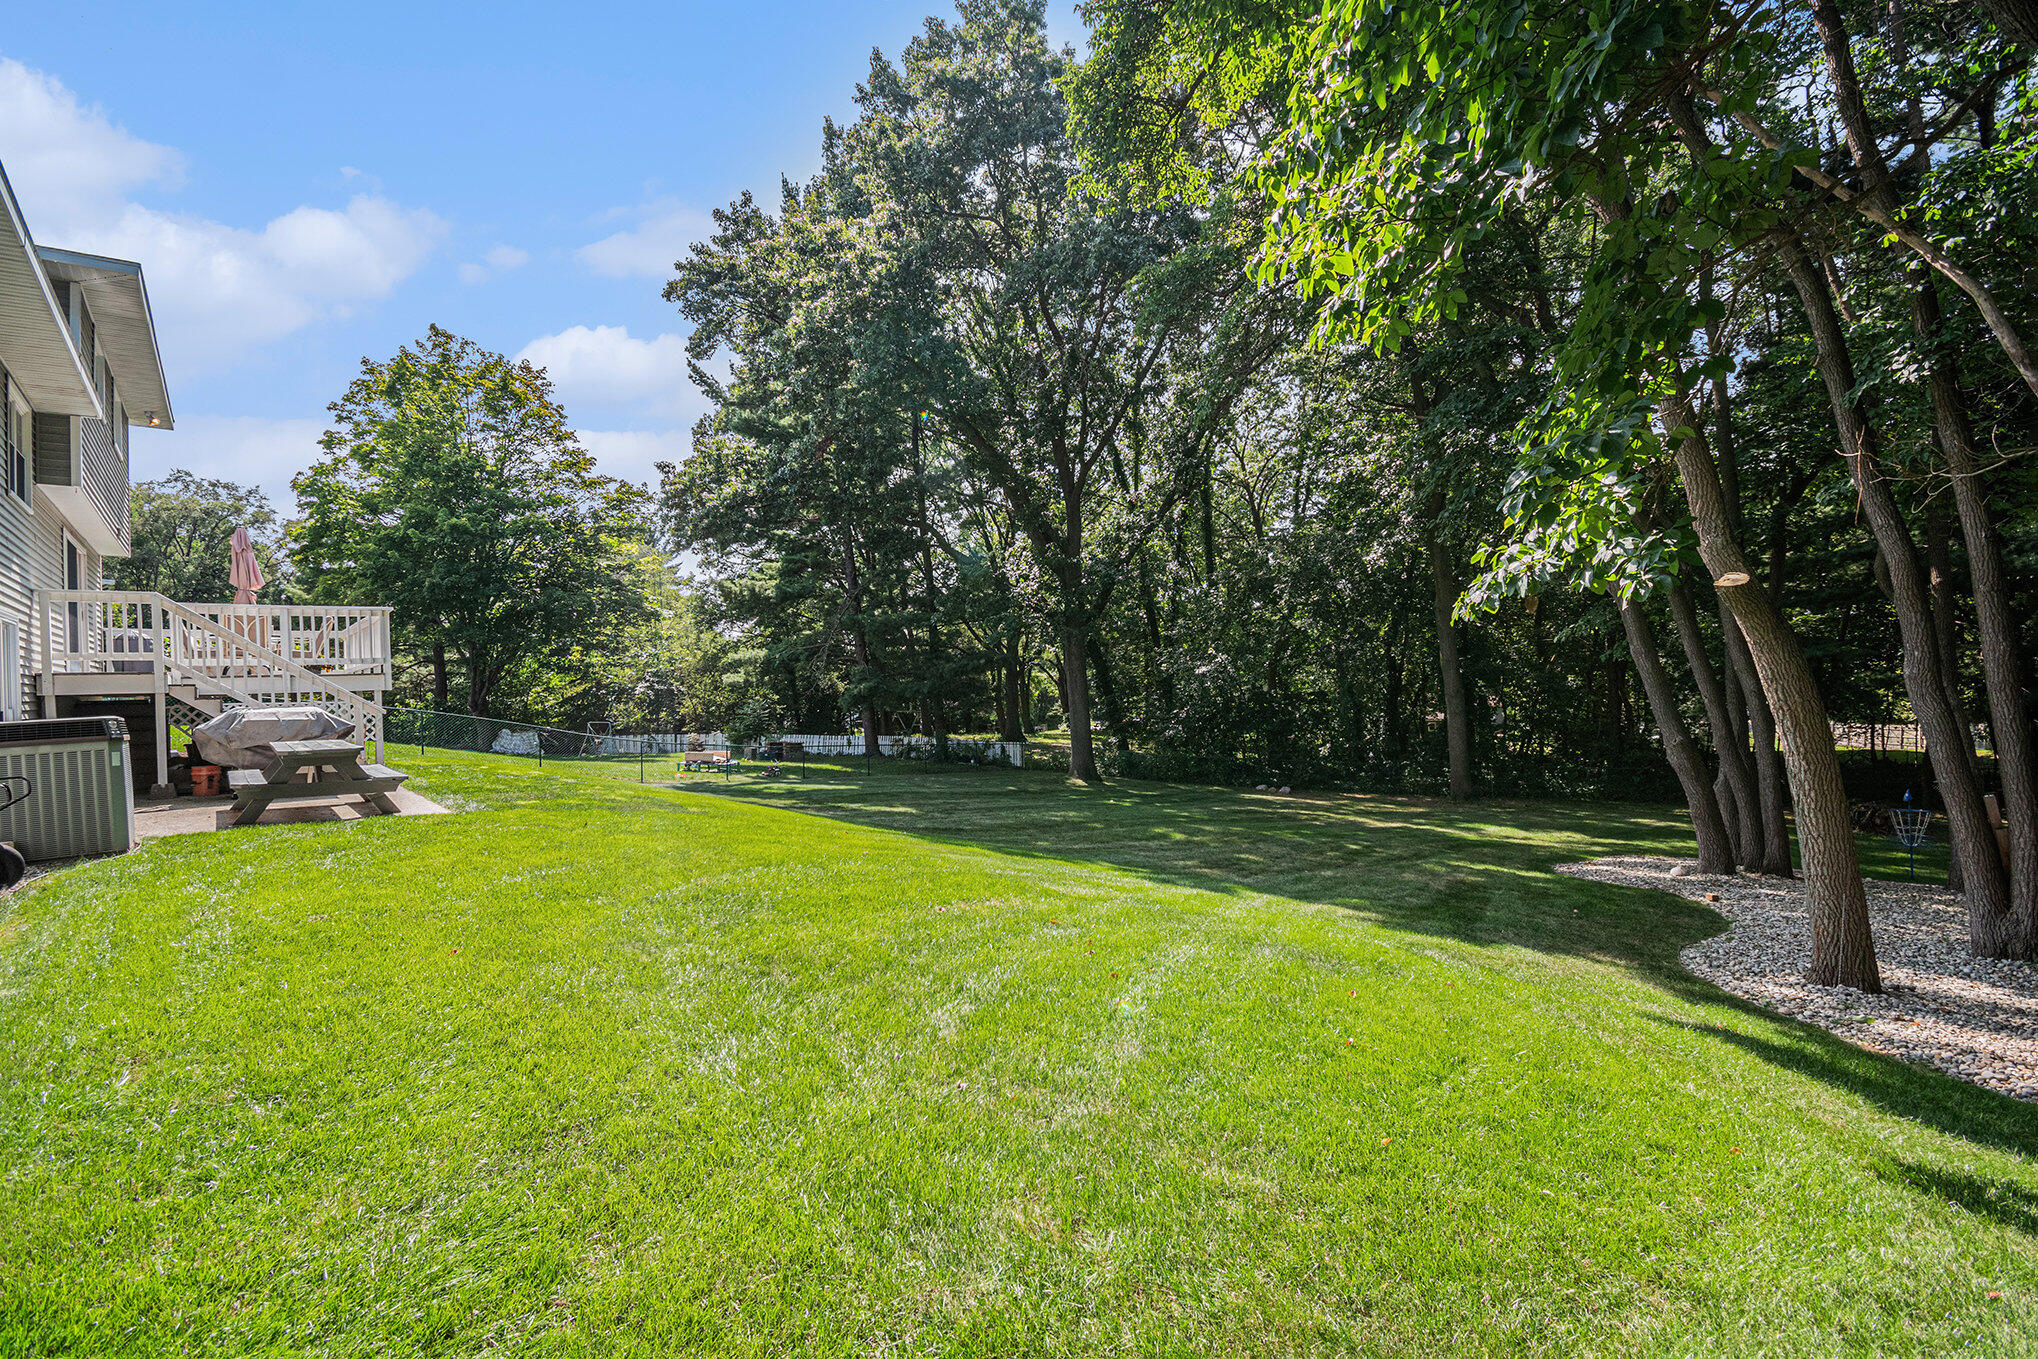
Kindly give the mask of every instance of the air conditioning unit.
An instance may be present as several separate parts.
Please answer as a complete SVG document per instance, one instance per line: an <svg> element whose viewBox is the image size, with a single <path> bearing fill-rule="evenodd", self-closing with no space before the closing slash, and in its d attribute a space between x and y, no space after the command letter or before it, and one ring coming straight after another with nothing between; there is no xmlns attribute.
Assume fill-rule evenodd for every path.
<svg viewBox="0 0 2038 1359"><path fill-rule="evenodd" d="M26 778L33 787L30 795L0 813L0 840L11 841L28 861L126 852L134 844L134 809L126 722L116 716L0 722L0 775Z"/></svg>

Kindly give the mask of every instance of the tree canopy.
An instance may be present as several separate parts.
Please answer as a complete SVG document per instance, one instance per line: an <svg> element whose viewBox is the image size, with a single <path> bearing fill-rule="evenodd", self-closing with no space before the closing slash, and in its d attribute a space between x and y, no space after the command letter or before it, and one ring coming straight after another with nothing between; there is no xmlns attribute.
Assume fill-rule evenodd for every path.
<svg viewBox="0 0 2038 1359"><path fill-rule="evenodd" d="M331 408L333 427L322 437L323 456L293 482L306 515L293 525L292 547L299 579L313 599L329 594L390 604L404 644L433 659L435 707L448 707L448 656L456 658L465 676L467 710L484 715L496 690L520 665L628 624L647 606L636 582L632 544L643 538L643 491L595 473L540 369L514 363L434 325L423 339L384 362L364 360L360 376Z"/></svg>
<svg viewBox="0 0 2038 1359"><path fill-rule="evenodd" d="M1895 795L1835 742L1836 721L1914 724L1930 757L1910 775L1950 820L1979 952L2028 956L2038 945L2038 829L2029 732L2035 526L2027 450L2038 411L2028 347L2038 86L2016 8L1814 0L1800 7L1617 0L1585 6L1093 0L1088 56L1052 50L1037 3L967 0L891 60L875 54L851 124L821 130L822 170L768 211L743 198L672 281L715 412L662 490L664 528L701 553L715 626L756 650L755 680L780 715L812 725L832 708L869 733L1067 722L1070 770L1297 779L1446 792L1682 794L1705 866L1791 873L1791 816L1817 911L1813 977L1876 986L1849 802ZM2011 815L2012 863L2000 866L1981 796L1995 789Z"/></svg>

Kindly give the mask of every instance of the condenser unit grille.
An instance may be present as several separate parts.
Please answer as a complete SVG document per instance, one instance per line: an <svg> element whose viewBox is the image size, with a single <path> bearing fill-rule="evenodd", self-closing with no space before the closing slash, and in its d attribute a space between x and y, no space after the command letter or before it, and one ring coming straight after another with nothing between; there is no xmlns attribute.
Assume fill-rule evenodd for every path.
<svg viewBox="0 0 2038 1359"><path fill-rule="evenodd" d="M26 777L33 786L29 797L0 812L0 840L12 841L28 860L124 853L133 843L133 794L125 740L108 740L106 719L84 722L93 729L86 739L49 740L47 734L36 744L9 743L0 736L0 774Z"/></svg>
<svg viewBox="0 0 2038 1359"><path fill-rule="evenodd" d="M34 719L0 723L0 746L79 740L107 741L125 738L128 734L125 719L118 717L75 718Z"/></svg>

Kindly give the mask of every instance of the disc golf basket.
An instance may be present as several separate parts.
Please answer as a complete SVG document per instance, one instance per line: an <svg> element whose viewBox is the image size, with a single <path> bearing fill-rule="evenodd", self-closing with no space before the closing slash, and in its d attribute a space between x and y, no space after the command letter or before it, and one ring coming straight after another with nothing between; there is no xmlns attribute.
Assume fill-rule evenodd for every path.
<svg viewBox="0 0 2038 1359"><path fill-rule="evenodd" d="M1932 813L1928 810L1906 806L1892 809L1891 817L1895 838L1899 844L1907 849L1910 878L1915 881L1915 849L1927 842Z"/></svg>

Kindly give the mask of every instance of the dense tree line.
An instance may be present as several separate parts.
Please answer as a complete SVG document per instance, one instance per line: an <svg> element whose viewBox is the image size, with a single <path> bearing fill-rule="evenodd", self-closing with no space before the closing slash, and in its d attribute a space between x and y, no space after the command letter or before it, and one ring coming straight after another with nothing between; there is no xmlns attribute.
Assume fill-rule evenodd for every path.
<svg viewBox="0 0 2038 1359"><path fill-rule="evenodd" d="M955 20L932 19L896 63L876 53L852 123L823 129L821 171L768 208L742 198L679 266L667 294L692 322L696 377L716 401L687 464L666 470L659 515L672 544L701 554L709 621L756 656L748 700L788 727L1021 733L1066 721L1071 773L1261 774L1380 788L1566 793L1682 792L1705 868L1791 872L1790 813L1815 909L1814 979L1878 986L1832 718L1917 722L1982 954L2029 956L2038 945L2038 828L2030 721L2035 524L2029 460L2038 396L2032 351L2038 83L2019 9L1925 0L1567 6L1094 0L1088 60L1050 48L1038 3L965 0ZM2013 852L2002 867L1982 794L2001 794Z"/></svg>

